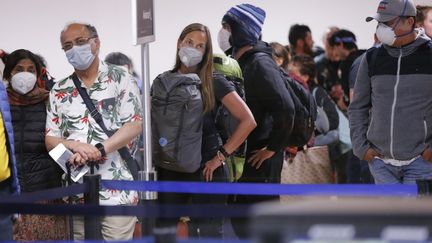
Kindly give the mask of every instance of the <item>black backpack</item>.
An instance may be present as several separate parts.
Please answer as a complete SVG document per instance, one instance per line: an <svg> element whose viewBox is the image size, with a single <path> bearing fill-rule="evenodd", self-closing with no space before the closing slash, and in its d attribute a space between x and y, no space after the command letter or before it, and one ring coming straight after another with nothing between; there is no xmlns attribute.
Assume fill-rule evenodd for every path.
<svg viewBox="0 0 432 243"><path fill-rule="evenodd" d="M191 173L196 171L200 166L202 158L201 152L202 140L203 110L203 102L201 97L200 86L201 82L198 76L194 73L188 74L183 74L175 72L167 71L156 78L153 83L151 93L151 115L152 135L153 157L154 164L165 169L174 171Z"/></svg>
<svg viewBox="0 0 432 243"><path fill-rule="evenodd" d="M285 144L283 145L290 147L301 147L305 146L314 134L315 127L315 123L317 116L317 106L314 98L311 92L304 87L290 76L281 68L279 68L280 74L283 80L284 80L285 86L289 93L292 98L295 110L295 114L294 119L292 132L290 134L286 134ZM265 56L270 58L273 60L271 55L263 52L258 52L254 54L254 58L249 59L252 61ZM278 68L275 62L275 68ZM291 116L291 113L286 115Z"/></svg>
<svg viewBox="0 0 432 243"><path fill-rule="evenodd" d="M308 90L299 83L289 76L285 71L281 69L280 71L283 78L285 82L285 85L290 94L292 98L295 109L295 112L293 128L291 134L287 137L285 145L291 147L302 147L306 145L314 133L315 127L315 123L317 116L317 106L314 98L310 91Z"/></svg>

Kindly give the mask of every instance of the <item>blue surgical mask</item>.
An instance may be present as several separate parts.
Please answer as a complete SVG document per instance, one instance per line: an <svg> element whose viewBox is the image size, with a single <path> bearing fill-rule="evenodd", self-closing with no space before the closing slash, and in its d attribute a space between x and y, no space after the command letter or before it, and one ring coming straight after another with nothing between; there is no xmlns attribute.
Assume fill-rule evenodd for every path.
<svg viewBox="0 0 432 243"><path fill-rule="evenodd" d="M78 46L73 46L70 50L66 51L66 55L69 62L76 70L86 70L92 63L96 56L92 53L91 48L91 44L89 43L84 45Z"/></svg>
<svg viewBox="0 0 432 243"><path fill-rule="evenodd" d="M203 53L197 49L192 47L181 47L178 53L180 60L185 66L189 68L197 65L201 62L203 57Z"/></svg>

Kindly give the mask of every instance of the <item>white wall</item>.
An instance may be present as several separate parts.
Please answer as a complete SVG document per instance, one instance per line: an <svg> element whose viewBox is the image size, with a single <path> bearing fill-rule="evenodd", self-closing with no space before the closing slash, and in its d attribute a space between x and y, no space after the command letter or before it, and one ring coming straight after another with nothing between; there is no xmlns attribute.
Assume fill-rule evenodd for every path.
<svg viewBox="0 0 432 243"><path fill-rule="evenodd" d="M268 42L277 41L286 44L288 28L295 23L301 23L309 25L313 33L313 39L321 46L321 37L327 26L334 25L349 29L357 35L359 48L368 48L372 42L372 37L375 27L375 23L366 23L363 19L376 11L378 0L253 0L246 1L235 0L155 0L155 22L156 42L150 44L150 78L153 79L157 74L169 69L173 66L177 38L184 27L193 22L200 22L208 26L212 33L215 52L221 52L217 45L216 38L222 16L233 5L246 2L259 6L265 10L267 14L263 30L263 39ZM104 58L107 53L114 51L121 51L133 59L136 69L140 74L140 47L131 45L131 33L130 0L0 0L0 48L10 52L16 49L23 48L28 49L45 57L49 66L49 70L55 77L60 78L70 74L73 70L67 61L60 45L59 36L60 32L66 23L73 20L86 21L96 26L102 43L100 57ZM424 3L431 4L432 0L417 0L416 3Z"/></svg>

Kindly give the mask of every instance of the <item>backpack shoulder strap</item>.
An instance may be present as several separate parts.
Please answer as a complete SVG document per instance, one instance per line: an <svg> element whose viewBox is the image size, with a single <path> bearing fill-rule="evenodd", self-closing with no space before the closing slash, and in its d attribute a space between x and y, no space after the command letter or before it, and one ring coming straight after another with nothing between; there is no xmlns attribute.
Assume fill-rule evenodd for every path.
<svg viewBox="0 0 432 243"><path fill-rule="evenodd" d="M368 73L369 77L372 77L375 73L375 65L376 59L382 47L380 46L381 47L376 47L372 48L370 52L367 55L367 57L370 57L366 60L368 60Z"/></svg>
<svg viewBox="0 0 432 243"><path fill-rule="evenodd" d="M316 95L318 88L319 87L315 87L312 92L313 97L316 99Z"/></svg>
<svg viewBox="0 0 432 243"><path fill-rule="evenodd" d="M103 121L102 116L97 110L87 92L81 85L81 83L78 79L77 75L72 73L72 79L88 110L89 110L91 115L107 136L110 137L115 133L108 130ZM132 157L127 147L125 146L117 150L124 161L125 160L131 173L135 180L139 179L138 178L138 166L131 163L136 163Z"/></svg>
<svg viewBox="0 0 432 243"><path fill-rule="evenodd" d="M247 65L251 64L254 61L258 58L261 57L268 56L270 55L264 52L256 52L252 54L251 57L253 58L249 58L248 62L247 60Z"/></svg>
<svg viewBox="0 0 432 243"><path fill-rule="evenodd" d="M317 92L319 87L317 86L315 87L314 87L312 91L312 95L314 98L318 106L317 96ZM320 103L319 106L322 107L324 102L324 98L323 98L318 102Z"/></svg>
<svg viewBox="0 0 432 243"><path fill-rule="evenodd" d="M269 56L269 54L264 52L257 52L253 54L257 57L265 56Z"/></svg>

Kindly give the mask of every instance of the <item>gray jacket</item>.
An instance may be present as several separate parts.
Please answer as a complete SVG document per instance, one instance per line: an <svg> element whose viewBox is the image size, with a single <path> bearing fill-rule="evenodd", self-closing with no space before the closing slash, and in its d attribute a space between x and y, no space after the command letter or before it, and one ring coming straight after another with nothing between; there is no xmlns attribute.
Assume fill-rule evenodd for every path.
<svg viewBox="0 0 432 243"><path fill-rule="evenodd" d="M371 48L363 58L360 65L355 84L353 100L349 107L349 117L353 150L356 157L363 158L369 148L373 148L379 153L388 158L403 160L411 159L421 154L431 143L432 137L432 41L423 34L418 34L416 40L410 44L400 48L391 47L386 45L376 48Z"/></svg>

